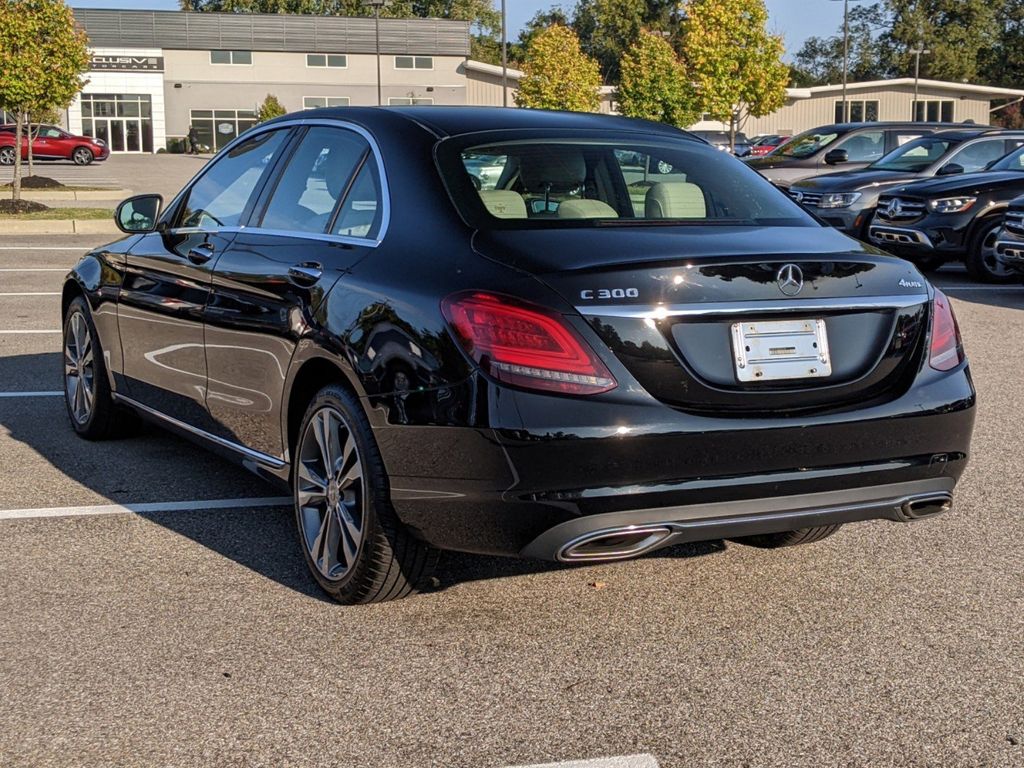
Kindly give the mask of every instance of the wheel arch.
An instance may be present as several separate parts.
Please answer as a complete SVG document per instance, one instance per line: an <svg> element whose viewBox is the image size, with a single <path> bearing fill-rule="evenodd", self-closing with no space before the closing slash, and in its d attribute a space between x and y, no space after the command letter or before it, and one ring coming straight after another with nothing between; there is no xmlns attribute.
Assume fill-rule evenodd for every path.
<svg viewBox="0 0 1024 768"><path fill-rule="evenodd" d="M308 405L319 391L326 385L335 384L342 386L361 401L361 393L342 364L325 354L313 354L305 358L294 362L289 377L289 384L286 389L285 405L282 409L282 433L286 440L285 445L288 456L290 456L298 438L298 432Z"/></svg>
<svg viewBox="0 0 1024 768"><path fill-rule="evenodd" d="M992 222L992 220L997 218L1001 219L1008 207L1008 202L991 206L972 221L965 243L967 249L973 248L976 238L983 228Z"/></svg>

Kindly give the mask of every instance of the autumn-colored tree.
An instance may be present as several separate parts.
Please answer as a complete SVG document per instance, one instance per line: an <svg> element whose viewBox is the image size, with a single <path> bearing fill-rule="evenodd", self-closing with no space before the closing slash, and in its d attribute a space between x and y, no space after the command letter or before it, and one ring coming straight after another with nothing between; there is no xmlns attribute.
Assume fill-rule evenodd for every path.
<svg viewBox="0 0 1024 768"><path fill-rule="evenodd" d="M775 111L784 106L790 73L783 61L784 45L782 38L767 32L768 13L763 0L687 0L683 7L685 18L681 28L680 51L690 78L697 90L700 111L730 125L730 143L734 148L736 132L748 116L760 117Z"/></svg>
<svg viewBox="0 0 1024 768"><path fill-rule="evenodd" d="M621 81L617 91L617 99L622 115L667 123L684 128L699 120L700 114L696 102L696 95L683 66L670 45L661 34L643 31L627 51L621 62Z"/></svg>
<svg viewBox="0 0 1024 768"><path fill-rule="evenodd" d="M24 134L26 113L38 112L52 107L66 107L85 84L81 76L89 67L89 57L86 34L76 27L72 13L62 0L0 0L0 107L16 115L15 146L20 148ZM16 150L13 187L13 199L21 199L21 152Z"/></svg>
<svg viewBox="0 0 1024 768"><path fill-rule="evenodd" d="M263 101L259 106L257 112L257 120L261 123L287 114L287 111L280 102L275 95L268 93Z"/></svg>
<svg viewBox="0 0 1024 768"><path fill-rule="evenodd" d="M515 97L518 106L531 108L591 112L597 111L600 104L599 90L601 79L597 63L581 51L578 36L566 26L555 25L535 36L525 52L523 66L524 74Z"/></svg>

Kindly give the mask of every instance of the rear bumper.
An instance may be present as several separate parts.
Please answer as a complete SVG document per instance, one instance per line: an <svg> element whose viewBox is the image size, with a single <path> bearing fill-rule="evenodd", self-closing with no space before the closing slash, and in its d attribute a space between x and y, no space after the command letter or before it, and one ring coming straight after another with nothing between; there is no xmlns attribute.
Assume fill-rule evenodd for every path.
<svg viewBox="0 0 1024 768"><path fill-rule="evenodd" d="M716 538L866 519L899 519L897 508L914 494L950 493L967 464L976 400L966 365L948 375L926 369L907 393L889 402L840 413L772 418L719 417L684 413L640 394L582 401L496 388L482 397L490 403L489 426L378 426L377 437L392 483L392 499L399 518L425 540L439 547L474 552L553 558L570 539L618 524L669 525L674 542Z"/></svg>
<svg viewBox="0 0 1024 768"><path fill-rule="evenodd" d="M629 511L588 516L565 522L546 531L528 544L521 553L524 557L569 562L623 559L666 546L704 540L748 536L877 519L908 523L949 510L955 479L944 476L924 480L800 495ZM611 549L600 544L613 537L633 542Z"/></svg>

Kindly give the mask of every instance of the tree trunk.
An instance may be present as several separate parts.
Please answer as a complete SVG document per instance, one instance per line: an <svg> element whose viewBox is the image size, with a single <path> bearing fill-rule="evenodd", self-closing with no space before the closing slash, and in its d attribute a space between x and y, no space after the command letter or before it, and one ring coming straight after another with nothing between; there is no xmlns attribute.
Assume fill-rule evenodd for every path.
<svg viewBox="0 0 1024 768"><path fill-rule="evenodd" d="M28 176L34 175L34 168L33 145L38 132L38 125L35 132L33 132L32 124L29 113L26 113L27 128L28 134Z"/></svg>
<svg viewBox="0 0 1024 768"><path fill-rule="evenodd" d="M15 141L15 159L13 180L12 187L12 199L17 201L21 199L21 175L22 165L21 151L22 141L24 134L24 116L22 110L17 110L15 120L16 120Z"/></svg>
<svg viewBox="0 0 1024 768"><path fill-rule="evenodd" d="M735 146L737 126L736 113L732 112L730 116L730 124L729 128L730 140L730 152L735 156Z"/></svg>

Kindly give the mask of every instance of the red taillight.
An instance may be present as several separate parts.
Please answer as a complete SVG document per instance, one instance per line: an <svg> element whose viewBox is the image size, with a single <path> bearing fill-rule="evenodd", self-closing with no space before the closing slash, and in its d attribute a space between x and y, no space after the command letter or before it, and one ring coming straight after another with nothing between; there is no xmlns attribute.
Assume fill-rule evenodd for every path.
<svg viewBox="0 0 1024 768"><path fill-rule="evenodd" d="M601 393L615 388L618 384L608 369L576 331L557 314L504 296L473 292L451 296L442 301L442 310L457 339L469 356L489 374L500 381L519 386L580 395Z"/></svg>
<svg viewBox="0 0 1024 768"><path fill-rule="evenodd" d="M931 328L930 367L940 371L948 371L960 365L965 358L959 328L948 298L940 291L936 289L933 301L933 312Z"/></svg>

